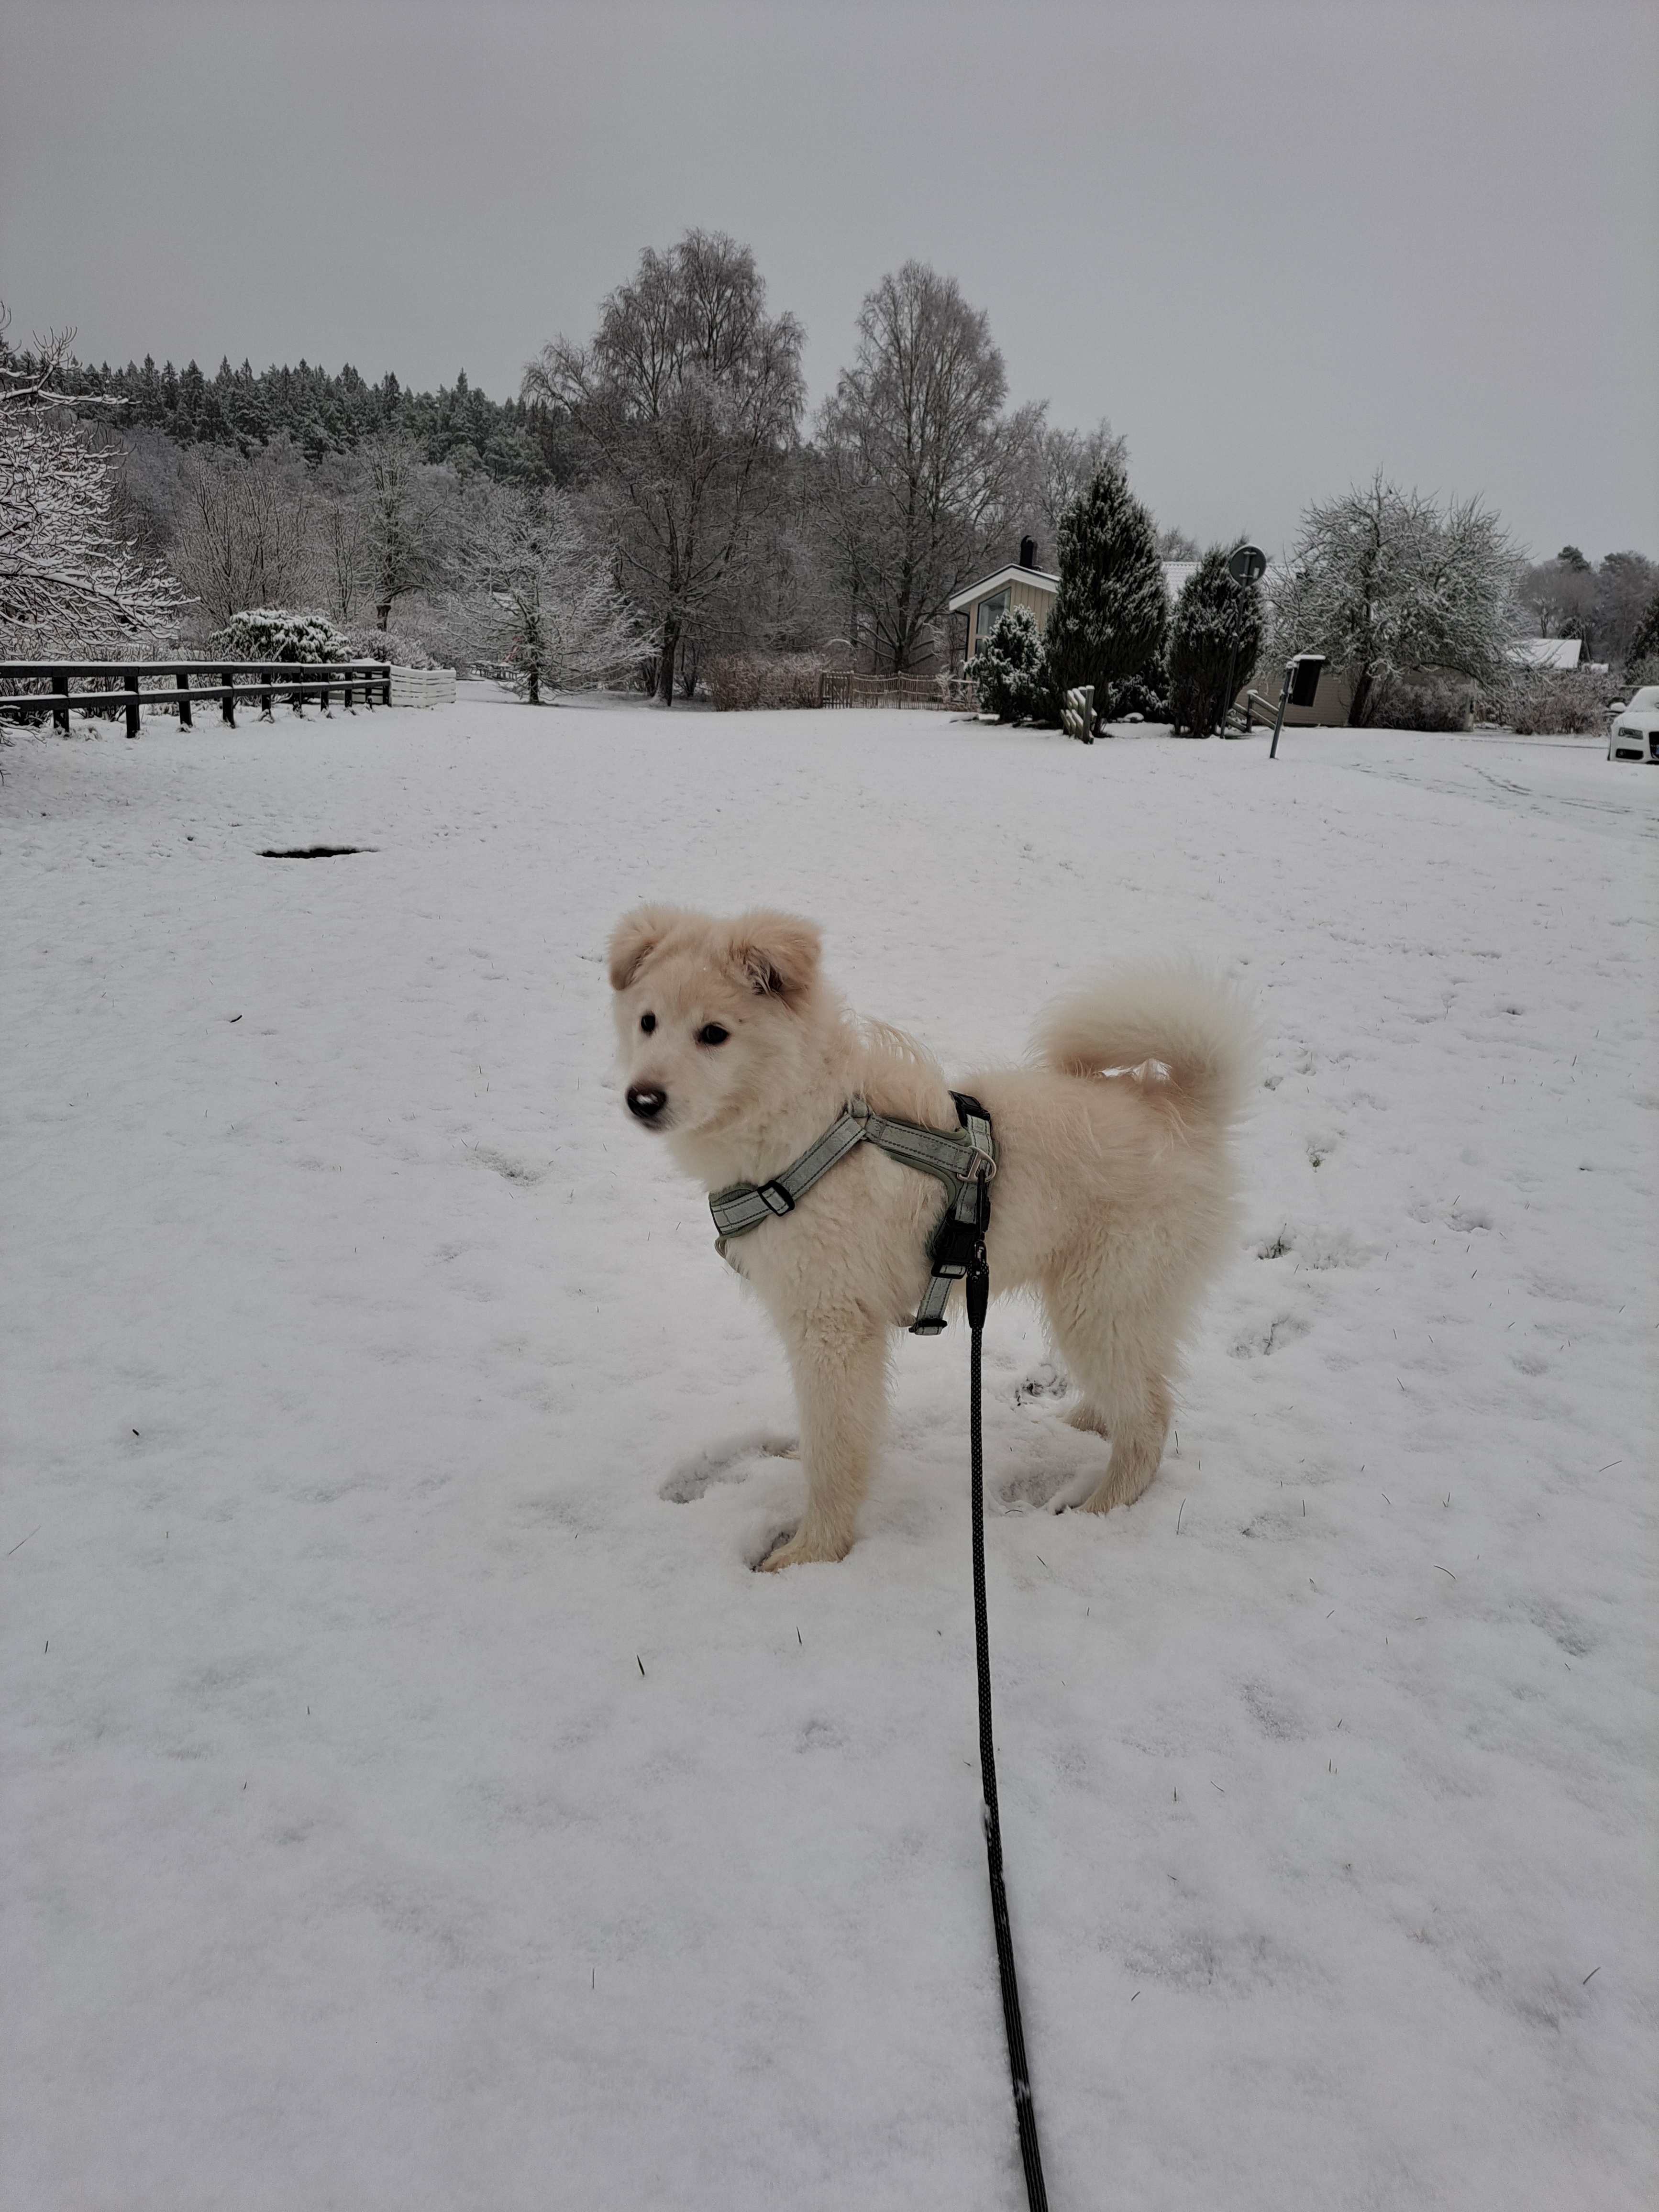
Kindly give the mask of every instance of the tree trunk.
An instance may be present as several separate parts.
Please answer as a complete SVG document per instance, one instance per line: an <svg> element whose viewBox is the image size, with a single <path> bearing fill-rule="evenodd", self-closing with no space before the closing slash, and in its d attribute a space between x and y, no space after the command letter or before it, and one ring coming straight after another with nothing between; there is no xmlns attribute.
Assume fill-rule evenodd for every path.
<svg viewBox="0 0 1659 2212"><path fill-rule="evenodd" d="M1372 676L1369 668L1361 668L1356 684L1348 715L1348 726L1352 727L1363 727L1364 713L1372 689Z"/></svg>
<svg viewBox="0 0 1659 2212"><path fill-rule="evenodd" d="M672 707L673 700L675 672L681 625L672 617L664 619L663 644L658 664L656 698L662 707Z"/></svg>
<svg viewBox="0 0 1659 2212"><path fill-rule="evenodd" d="M377 605L377 627L383 632L387 629L392 605L392 600L388 599Z"/></svg>

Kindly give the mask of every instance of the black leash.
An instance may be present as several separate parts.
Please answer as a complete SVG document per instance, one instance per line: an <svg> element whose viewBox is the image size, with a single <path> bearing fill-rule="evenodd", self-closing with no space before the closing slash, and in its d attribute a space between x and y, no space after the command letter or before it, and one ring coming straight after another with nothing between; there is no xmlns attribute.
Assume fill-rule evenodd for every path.
<svg viewBox="0 0 1659 2212"><path fill-rule="evenodd" d="M970 1442L972 1549L981 1762L990 1893L1013 2094L1030 2212L1047 2212L1048 2203L1023 2032L1015 1963L1004 1882L993 1732L984 1558L981 1410L981 1336L988 1301L988 1269L982 1235L974 1251L964 1285L970 1331Z"/></svg>

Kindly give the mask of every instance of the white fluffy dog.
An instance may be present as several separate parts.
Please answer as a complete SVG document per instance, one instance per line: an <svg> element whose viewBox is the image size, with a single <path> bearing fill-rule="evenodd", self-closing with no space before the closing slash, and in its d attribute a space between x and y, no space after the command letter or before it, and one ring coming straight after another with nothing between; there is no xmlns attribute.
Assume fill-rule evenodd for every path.
<svg viewBox="0 0 1659 2212"><path fill-rule="evenodd" d="M961 1085L991 1112L1000 1152L987 1244L993 1292L1035 1290L1079 1399L1066 1418L1112 1439L1109 1468L1085 1508L1097 1512L1136 1500L1156 1474L1171 1415L1170 1389L1183 1330L1228 1244L1236 1198L1230 1134L1252 1079L1253 1022L1228 990L1180 969L1109 975L1053 1004L1038 1019L1032 1064L971 1073ZM800 917L757 910L728 921L663 906L626 916L611 940L609 963L628 1109L642 1127L663 1134L678 1164L710 1190L775 1176L861 1097L878 1115L952 1131L958 1120L945 1077L927 1053L893 1029L857 1020L821 975L819 931ZM945 1204L939 1183L862 1143L787 1213L727 1246L728 1258L760 1296L785 1341L797 1395L807 1498L799 1528L763 1562L768 1569L842 1558L853 1544L884 1421L890 1332L908 1323L927 1289L929 1238Z"/></svg>

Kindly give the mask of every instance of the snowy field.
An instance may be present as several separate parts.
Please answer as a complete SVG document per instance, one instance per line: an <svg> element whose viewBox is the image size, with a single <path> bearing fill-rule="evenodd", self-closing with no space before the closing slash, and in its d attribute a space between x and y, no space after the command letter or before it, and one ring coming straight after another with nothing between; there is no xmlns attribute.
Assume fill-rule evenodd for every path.
<svg viewBox="0 0 1659 2212"><path fill-rule="evenodd" d="M4 825L3 2023L0 2199L9 2212L1015 2208L1022 2204L979 1829L966 1493L966 1333L902 1344L887 1461L847 1562L761 1577L747 1565L798 1492L781 1355L713 1248L704 1206L619 1109L600 952L615 915L641 896L793 906L825 925L830 969L860 1006L915 1030L953 1064L1019 1048L1040 1000L1113 957L1192 950L1253 993L1270 1036L1237 1259L1203 1314L1164 1469L1139 1506L1098 1521L1046 1508L1106 1447L1055 1425L1059 1384L1029 1309L995 1307L988 1339L988 1571L1005 1833L1036 2092L1054 2209L1650 2207L1656 2091L1655 986L1659 772L1605 763L1599 741L1289 732L1281 744L1071 743L915 714L707 715L523 708L473 699L448 708L92 739L24 732L1 756ZM314 842L373 849L310 863L258 855Z"/></svg>

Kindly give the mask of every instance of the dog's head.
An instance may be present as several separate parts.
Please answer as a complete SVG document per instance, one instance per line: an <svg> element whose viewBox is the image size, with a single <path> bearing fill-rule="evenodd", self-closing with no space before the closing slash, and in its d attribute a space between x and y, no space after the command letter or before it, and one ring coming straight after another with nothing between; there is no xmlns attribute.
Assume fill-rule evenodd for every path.
<svg viewBox="0 0 1659 2212"><path fill-rule="evenodd" d="M688 1135L732 1126L750 1112L777 1104L798 1065L819 974L820 937L811 922L786 914L756 910L726 921L683 909L646 906L623 918L610 942L609 965L627 1106L633 1117L651 1129Z"/></svg>

